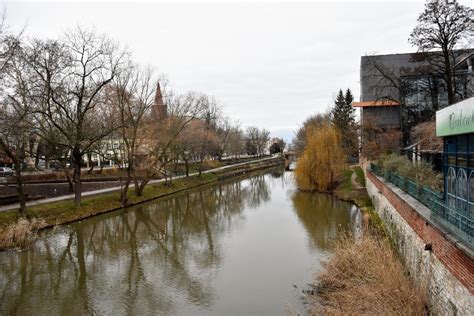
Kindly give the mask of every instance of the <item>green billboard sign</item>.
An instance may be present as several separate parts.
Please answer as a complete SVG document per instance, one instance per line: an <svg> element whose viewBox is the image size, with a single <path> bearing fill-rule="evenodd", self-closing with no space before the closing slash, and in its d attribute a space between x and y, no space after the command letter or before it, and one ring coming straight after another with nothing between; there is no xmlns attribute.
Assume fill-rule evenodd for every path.
<svg viewBox="0 0 474 316"><path fill-rule="evenodd" d="M474 98L470 98L445 108L441 110L436 112L436 135L439 137L463 134L470 133L474 133Z"/></svg>

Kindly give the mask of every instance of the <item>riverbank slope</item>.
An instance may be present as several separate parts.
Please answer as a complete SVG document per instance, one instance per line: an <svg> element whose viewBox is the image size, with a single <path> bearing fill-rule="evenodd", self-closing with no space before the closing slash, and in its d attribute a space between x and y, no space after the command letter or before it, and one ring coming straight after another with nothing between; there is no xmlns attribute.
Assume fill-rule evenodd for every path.
<svg viewBox="0 0 474 316"><path fill-rule="evenodd" d="M336 314L423 314L426 310L426 301L421 289L417 288L407 274L402 262L396 252L383 223L375 211L370 198L365 187L365 176L360 166L353 166L344 173L342 181L333 193L341 200L349 201L357 205L362 210L365 231L362 238L355 240L353 236L344 235L336 240L334 242L332 255L325 265L325 269L316 275L314 289L308 292L316 295L310 298L311 305L310 314L317 315L323 313Z"/></svg>
<svg viewBox="0 0 474 316"><path fill-rule="evenodd" d="M29 206L26 214L30 218L29 222L20 218L18 209L0 211L0 249L24 246L33 240L38 230L62 224L69 223L116 210L121 209L119 189L108 192L87 196L83 198L81 207L75 207L73 200L69 199ZM225 179L247 175L251 172L282 165L284 161L279 157L261 159L239 164L214 169L204 172L200 175L196 174L185 177L174 179L171 183L162 181L148 185L141 196L136 196L131 188L128 194L129 202L128 206L132 206L159 198L219 181Z"/></svg>

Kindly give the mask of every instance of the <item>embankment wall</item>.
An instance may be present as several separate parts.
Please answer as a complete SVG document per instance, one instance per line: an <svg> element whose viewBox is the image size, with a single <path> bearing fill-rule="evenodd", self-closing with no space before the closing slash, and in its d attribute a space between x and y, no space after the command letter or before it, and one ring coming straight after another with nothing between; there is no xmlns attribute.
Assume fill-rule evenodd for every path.
<svg viewBox="0 0 474 316"><path fill-rule="evenodd" d="M474 262L472 252L459 243L451 236L443 232L439 227L428 220L423 215L430 211L423 205L395 186L389 183L367 170L366 175L366 183L367 191L372 200L375 210L383 221L392 240L407 270L418 286L427 294L427 298L430 309L434 314L447 315L474 315Z"/></svg>

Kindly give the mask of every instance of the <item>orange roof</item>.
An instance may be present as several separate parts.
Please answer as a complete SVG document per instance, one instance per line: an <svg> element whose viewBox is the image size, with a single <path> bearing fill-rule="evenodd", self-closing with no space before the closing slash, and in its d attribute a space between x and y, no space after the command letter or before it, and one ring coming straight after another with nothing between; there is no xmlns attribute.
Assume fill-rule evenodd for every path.
<svg viewBox="0 0 474 316"><path fill-rule="evenodd" d="M376 107L393 106L397 106L401 105L397 102L390 100L380 100L376 101L372 101L358 102L353 102L352 105L354 107Z"/></svg>

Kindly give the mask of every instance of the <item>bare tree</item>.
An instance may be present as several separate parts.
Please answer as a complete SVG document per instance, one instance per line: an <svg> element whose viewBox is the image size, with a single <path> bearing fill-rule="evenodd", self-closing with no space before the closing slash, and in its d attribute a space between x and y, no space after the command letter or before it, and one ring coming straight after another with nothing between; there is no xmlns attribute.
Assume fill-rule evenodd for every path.
<svg viewBox="0 0 474 316"><path fill-rule="evenodd" d="M34 40L28 60L36 75L38 82L43 85L43 103L37 110L42 130L54 130L61 135L61 139L71 152L71 160L74 170L74 190L76 207L81 205L81 169L84 154L95 144L117 128L111 121L97 121L98 113L102 111L109 111L105 99L104 89L122 69L126 54L114 43L104 35L99 35L93 31L77 28L76 30L66 33L64 42Z"/></svg>
<svg viewBox="0 0 474 316"><path fill-rule="evenodd" d="M237 158L245 152L244 147L244 137L243 132L240 128L239 123L234 123L231 127L227 137L227 142L226 153L234 158L234 159Z"/></svg>
<svg viewBox="0 0 474 316"><path fill-rule="evenodd" d="M156 128L155 121L156 117L153 117L152 108L154 104L155 87L157 86L158 81L153 70L148 68L144 70L135 65L129 65L125 71L116 78L116 82L112 88L112 93L111 100L116 106L120 123L121 139L123 143L123 162L126 172L126 178L121 191L121 205L126 207L128 199L128 189L133 179L137 179L138 157L147 154L143 151L149 150L150 141L147 137L151 129Z"/></svg>
<svg viewBox="0 0 474 316"><path fill-rule="evenodd" d="M428 0L425 5L425 9L418 17L418 25L415 27L410 35L409 41L412 45L417 46L420 52L429 52L431 53L423 55L431 65L434 71L442 74L442 77L446 84L449 105L455 103L457 97L462 99L463 95L456 81L457 79L453 68L459 55L455 53L455 48L466 40L474 36L474 28L472 28L473 18L473 10L456 2L449 3L441 0Z"/></svg>
<svg viewBox="0 0 474 316"><path fill-rule="evenodd" d="M26 207L24 190L23 185L22 173L24 166L26 147L25 149L26 138L30 136L29 129L29 121L31 113L28 108L22 107L21 104L16 104L7 100L3 108L0 112L0 153L9 158L13 163L15 173L16 187L20 204L20 213L22 216L26 214Z"/></svg>
<svg viewBox="0 0 474 316"><path fill-rule="evenodd" d="M269 139L270 132L264 128L260 129L255 126L251 126L246 129L246 141L247 151L251 150L250 154L254 154L260 156L264 155Z"/></svg>
<svg viewBox="0 0 474 316"><path fill-rule="evenodd" d="M306 142L308 133L325 124L329 123L330 119L328 113L324 114L318 114L308 117L298 129L295 133L295 136L292 141L293 148L298 155L302 154L306 145Z"/></svg>
<svg viewBox="0 0 474 316"><path fill-rule="evenodd" d="M218 149L217 123L222 116L222 109L215 99L206 95L202 95L202 105L204 109L203 115L200 118L201 123L199 123L200 127L197 135L200 140L200 145L197 149L197 154L199 161L198 171L200 176L204 168L203 162L208 158L217 156Z"/></svg>
<svg viewBox="0 0 474 316"><path fill-rule="evenodd" d="M28 75L21 57L23 53L21 45L21 40L20 35L12 35L7 32L5 22L5 15L2 15L0 22L0 79L2 82L2 87L0 91L2 107L0 109L0 154L10 160L13 164L15 172L16 188L20 205L20 216L26 216L26 199L24 191L22 173L25 166L25 158L28 154L28 148L26 145L32 135L30 130L32 113L30 104L29 85Z"/></svg>
<svg viewBox="0 0 474 316"><path fill-rule="evenodd" d="M141 146L140 155L142 158L140 162L136 164L141 177L134 177L135 187L135 193L138 197L142 195L145 187L149 181L164 172L166 176L165 168L167 164L175 159L172 152L172 148L179 136L190 123L201 117L206 108L206 96L191 92L182 95L169 93L166 101L168 113L166 117L153 121L152 126L144 132L141 136L144 142Z"/></svg>

